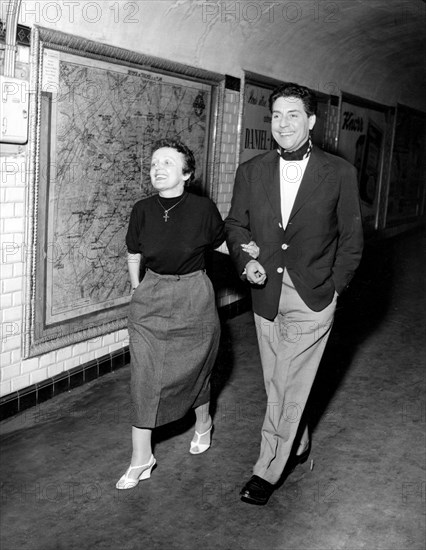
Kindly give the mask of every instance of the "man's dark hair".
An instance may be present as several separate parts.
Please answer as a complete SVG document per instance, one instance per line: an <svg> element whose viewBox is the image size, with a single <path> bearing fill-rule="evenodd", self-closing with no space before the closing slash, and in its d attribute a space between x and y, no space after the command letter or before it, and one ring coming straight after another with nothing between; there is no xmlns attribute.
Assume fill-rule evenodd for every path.
<svg viewBox="0 0 426 550"><path fill-rule="evenodd" d="M280 97L294 97L302 100L306 114L310 117L316 113L317 107L317 99L314 93L306 87L293 83L286 83L275 88L272 92L269 99L269 106L271 113L272 111L273 103Z"/></svg>
<svg viewBox="0 0 426 550"><path fill-rule="evenodd" d="M183 174L190 174L190 176L186 182L188 184L193 181L194 177L196 164L194 156L192 152L186 145L179 141L175 139L167 138L162 139L154 143L152 150L153 154L157 150L164 147L168 147L174 149L183 155L184 159Z"/></svg>

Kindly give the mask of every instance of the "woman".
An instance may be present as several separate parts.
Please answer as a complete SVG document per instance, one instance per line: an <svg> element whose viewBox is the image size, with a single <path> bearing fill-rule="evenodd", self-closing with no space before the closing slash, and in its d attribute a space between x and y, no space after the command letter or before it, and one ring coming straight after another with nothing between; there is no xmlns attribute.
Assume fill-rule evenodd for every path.
<svg viewBox="0 0 426 550"><path fill-rule="evenodd" d="M209 414L210 387L209 382L211 371L218 351L220 328L212 285L205 272L205 251L219 246L224 240L224 224L216 207L210 199L188 193L183 187L194 178L195 162L193 154L185 145L173 140L161 140L155 145L150 168L151 181L158 194L137 202L132 210L126 241L128 249L128 266L133 295L130 305L128 326L131 361L131 393L134 410L132 433L133 452L129 468L116 484L117 489L131 489L141 480L149 478L156 461L152 453L151 438L153 428L181 418L190 408L194 408L196 417L195 433L190 445L190 454L204 453L211 445L212 420ZM138 282L142 257L147 268L143 281Z"/></svg>

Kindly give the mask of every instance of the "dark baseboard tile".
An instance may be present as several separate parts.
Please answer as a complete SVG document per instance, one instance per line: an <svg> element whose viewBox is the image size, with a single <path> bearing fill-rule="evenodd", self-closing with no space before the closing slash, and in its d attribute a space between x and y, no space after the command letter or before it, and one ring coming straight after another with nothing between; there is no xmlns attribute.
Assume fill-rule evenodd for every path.
<svg viewBox="0 0 426 550"><path fill-rule="evenodd" d="M36 384L36 389L37 395L36 399L38 405L48 400L53 397L54 393L52 380L51 378Z"/></svg>
<svg viewBox="0 0 426 550"><path fill-rule="evenodd" d="M12 393L0 398L0 421L12 416L34 406L42 403L49 399L95 379L103 375L114 371L127 365L130 359L128 347L120 349L96 359L83 364L45 380Z"/></svg>
<svg viewBox="0 0 426 550"><path fill-rule="evenodd" d="M17 392L8 395L1 399L0 406L0 420L14 415L19 412L19 399L17 396Z"/></svg>
<svg viewBox="0 0 426 550"><path fill-rule="evenodd" d="M106 374L122 368L130 363L130 352L127 346L64 372L45 380L12 393L0 398L0 421L46 401L47 400ZM222 321L229 319L248 311L251 307L250 297L247 297L219 308L219 316Z"/></svg>
<svg viewBox="0 0 426 550"><path fill-rule="evenodd" d="M98 360L96 359L85 364L84 375L84 382L88 382L93 380L99 377L99 367Z"/></svg>

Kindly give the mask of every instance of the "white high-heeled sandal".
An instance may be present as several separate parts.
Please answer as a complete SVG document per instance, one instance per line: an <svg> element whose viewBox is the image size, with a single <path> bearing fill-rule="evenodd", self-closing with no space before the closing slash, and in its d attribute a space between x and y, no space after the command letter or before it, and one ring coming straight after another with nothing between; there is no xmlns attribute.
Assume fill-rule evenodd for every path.
<svg viewBox="0 0 426 550"><path fill-rule="evenodd" d="M196 430L195 433L196 439L195 441L191 441L190 448L189 452L194 455L203 453L209 449L211 445L211 434L213 427L213 423L205 433L199 434ZM200 440L202 439L200 438L210 433L209 442L207 443L201 443Z"/></svg>
<svg viewBox="0 0 426 550"><path fill-rule="evenodd" d="M119 480L116 484L116 489L132 489L138 485L139 481L147 479L151 476L151 472L156 463L156 460L152 454L148 463L143 465L134 467L130 466L126 472ZM144 468L140 475L136 479L130 478L128 476L131 470L140 468Z"/></svg>

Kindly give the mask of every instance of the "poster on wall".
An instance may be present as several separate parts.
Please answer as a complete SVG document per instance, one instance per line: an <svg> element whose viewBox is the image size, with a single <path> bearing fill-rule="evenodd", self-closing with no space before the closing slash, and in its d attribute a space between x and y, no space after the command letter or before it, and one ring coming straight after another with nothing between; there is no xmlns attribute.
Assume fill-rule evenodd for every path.
<svg viewBox="0 0 426 550"><path fill-rule="evenodd" d="M425 210L426 150L426 114L398 104L395 120L395 134L392 156L391 170L386 222L388 226L412 220L417 217L423 215Z"/></svg>
<svg viewBox="0 0 426 550"><path fill-rule="evenodd" d="M272 88L246 82L245 86L244 95L243 120L240 159L240 163L244 162L255 156L266 152L277 147L271 133L271 114L269 108L269 98Z"/></svg>
<svg viewBox="0 0 426 550"><path fill-rule="evenodd" d="M269 98L275 86L280 84L279 82L274 85L250 82L248 79L245 84L241 147L240 156L240 163L244 162L255 156L276 148L277 144L272 136L271 129L271 113L269 107ZM312 134L313 143L323 148L325 140L328 108L328 97L317 93L318 103L316 121Z"/></svg>
<svg viewBox="0 0 426 550"><path fill-rule="evenodd" d="M382 129L369 119L365 137L365 141L362 150L358 168L359 170L359 187L360 197L362 201L369 205L373 205L377 195L378 185L380 177L380 166L383 143L384 135Z"/></svg>
<svg viewBox="0 0 426 550"><path fill-rule="evenodd" d="M384 112L369 106L367 102L350 100L343 97L341 108L341 120L337 153L356 167L358 174L358 181L364 227L368 229L375 229L377 225L378 215L379 194L382 177L382 164L386 123L386 116Z"/></svg>
<svg viewBox="0 0 426 550"><path fill-rule="evenodd" d="M36 29L35 39L41 42L33 49L40 54L35 64L38 69L36 109L39 122L33 126L33 146L31 162L36 166L31 184L34 196L35 221L33 235L36 253L31 260L31 300L27 310L30 330L26 342L26 355L32 355L45 352L125 327L130 291L126 263L125 235L132 206L137 201L153 193L149 175L152 146L160 138L180 139L194 151L197 166L196 179L207 184L217 163L213 146L213 114L217 107L219 75L186 68L184 77L176 64L170 64L170 72L163 71L168 62L163 62L161 74L142 56L49 30Z"/></svg>

